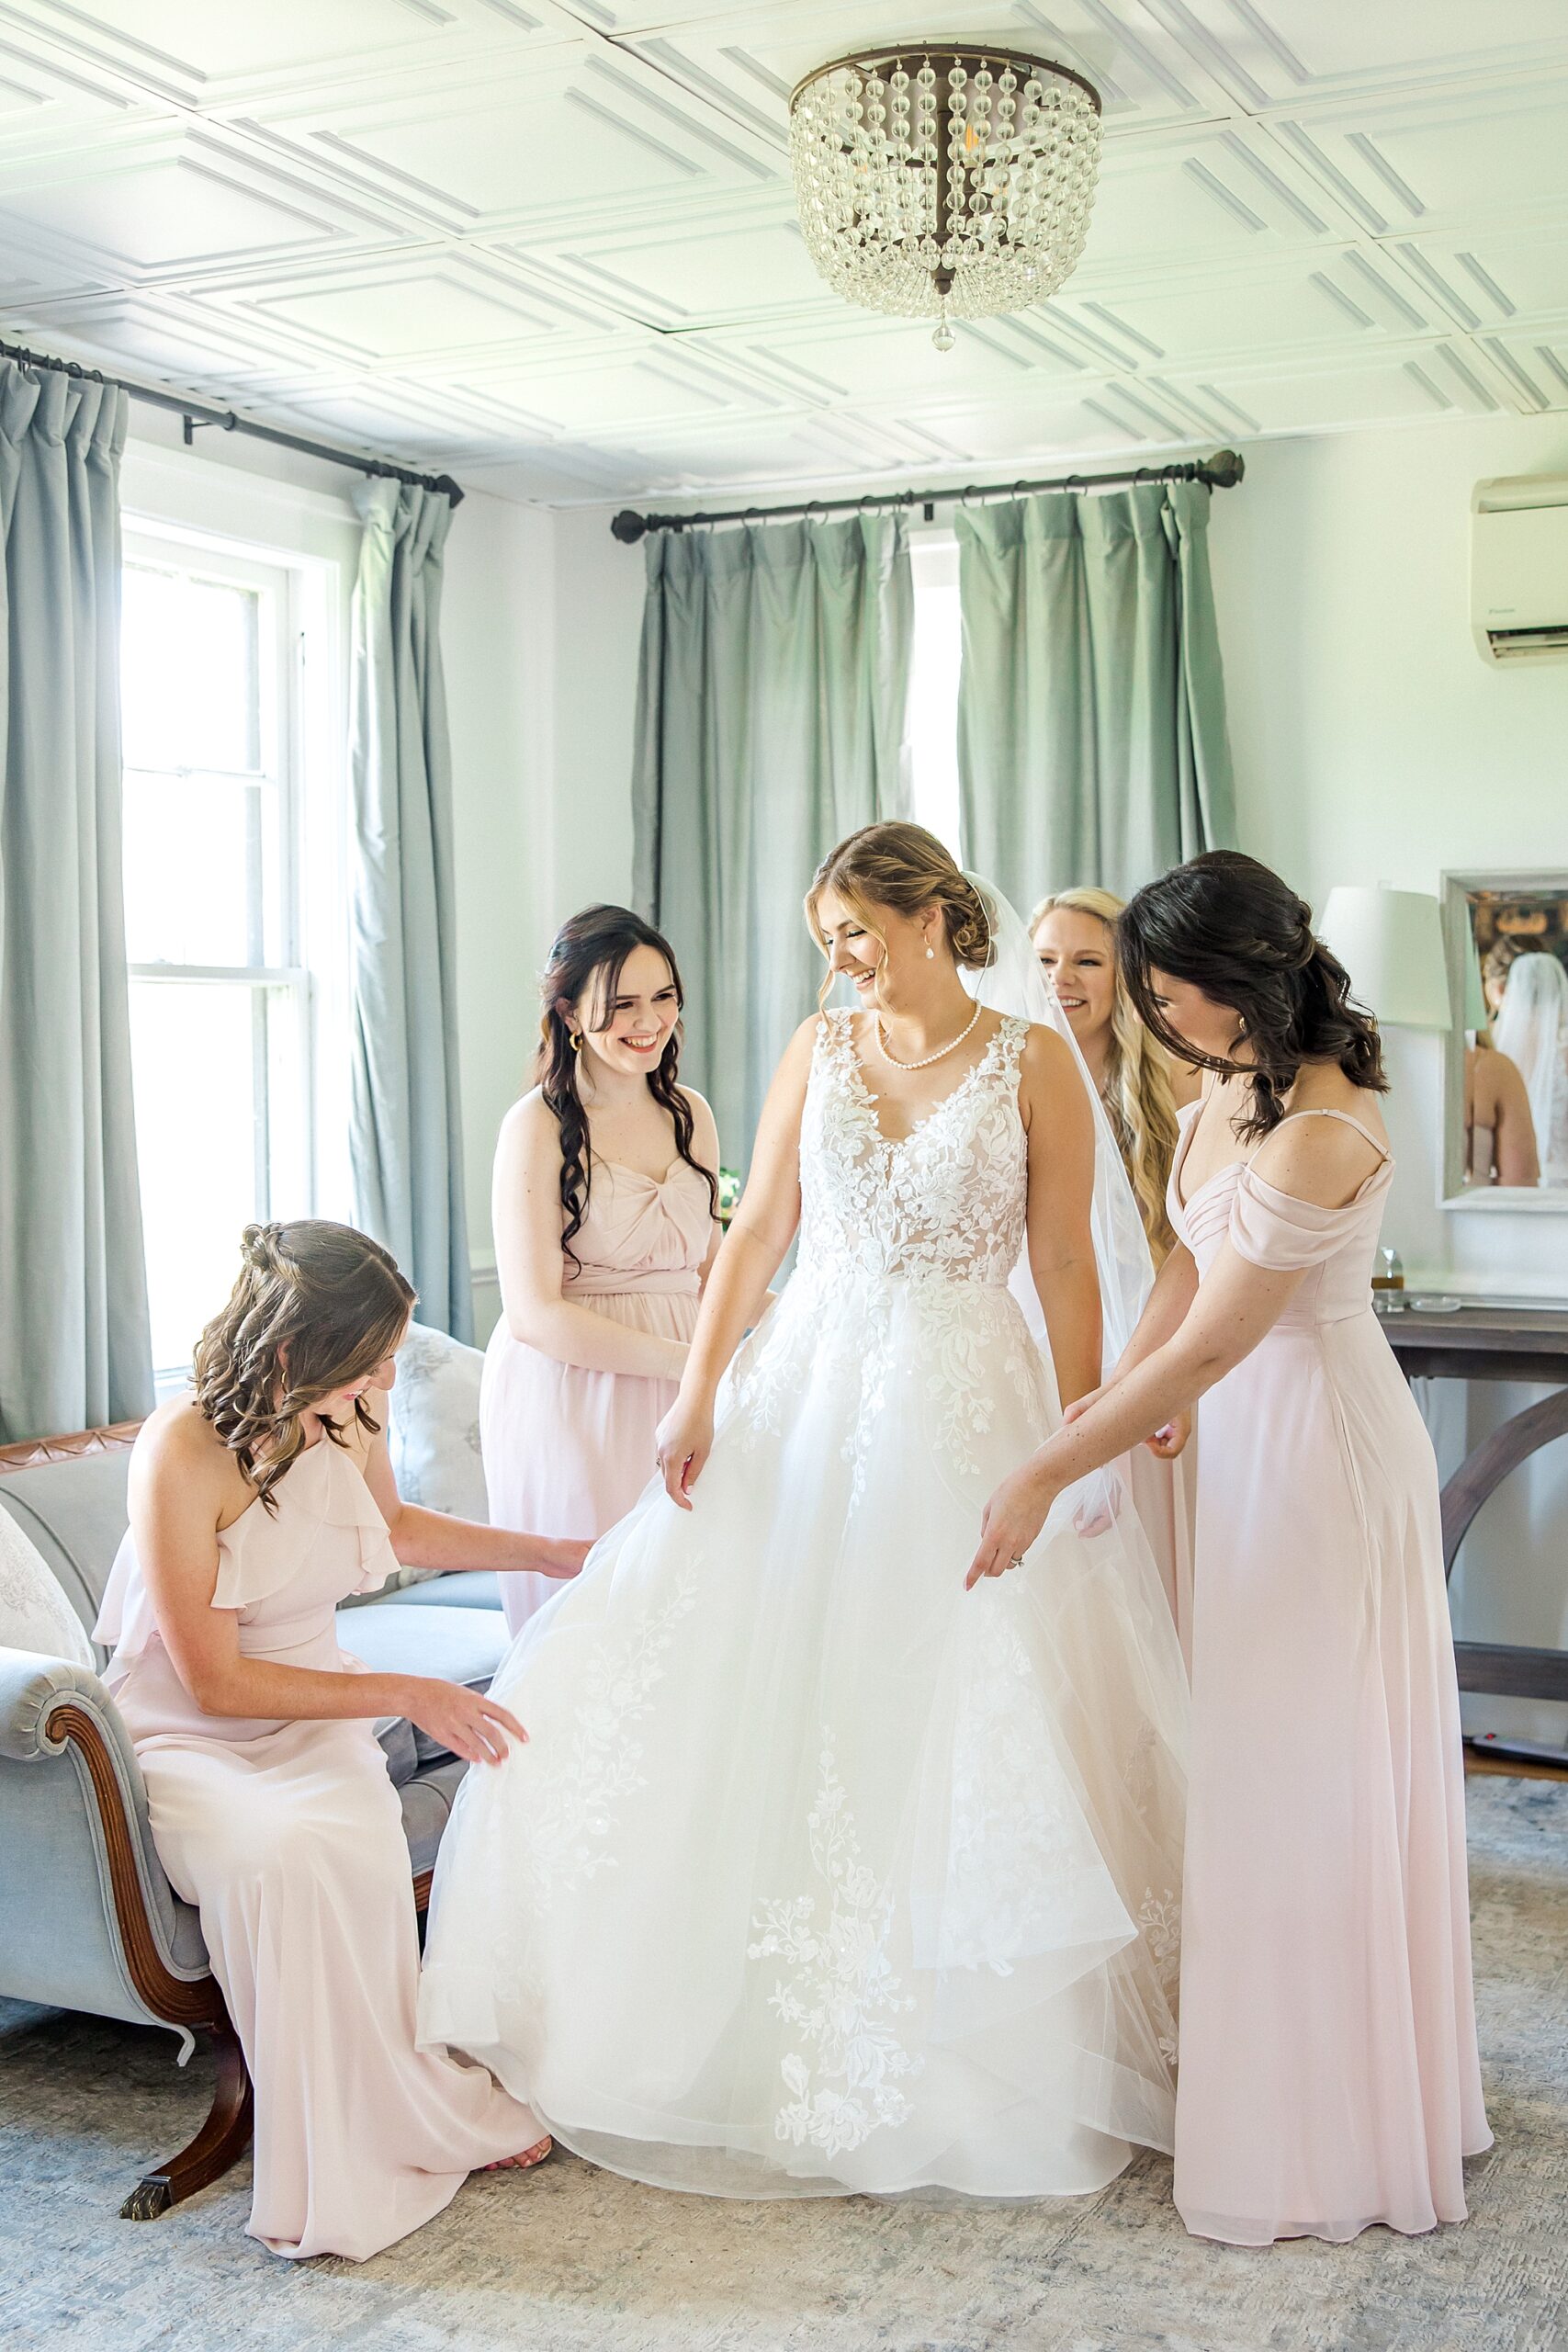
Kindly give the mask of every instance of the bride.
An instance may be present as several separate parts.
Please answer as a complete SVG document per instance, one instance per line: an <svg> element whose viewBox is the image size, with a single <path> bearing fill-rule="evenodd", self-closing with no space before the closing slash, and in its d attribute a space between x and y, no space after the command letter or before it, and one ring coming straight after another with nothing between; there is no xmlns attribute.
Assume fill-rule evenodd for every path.
<svg viewBox="0 0 1568 2352"><path fill-rule="evenodd" d="M829 1012L796 1033L771 1088L742 1205L711 1274L679 1398L659 1432L660 1478L517 1638L492 1689L530 1731L502 1769L467 1778L439 1853L421 2001L420 2041L479 2059L579 2154L653 2185L750 2198L943 2188L1001 2198L1083 2193L1111 2179L1138 2143L1170 2148L1185 1708L1182 1663L1154 1566L1114 1488L1064 1497L1017 1575L964 1590L986 1498L1102 1375L1094 1225L1110 1260L1109 1143L1070 1044L994 1003L1041 984L1021 924L919 826L890 822L852 835L819 869L806 907L815 934L862 1009ZM1007 1280L1026 1253L1055 1363L1032 1341ZM799 1226L799 1264L772 1311L766 1290Z"/></svg>

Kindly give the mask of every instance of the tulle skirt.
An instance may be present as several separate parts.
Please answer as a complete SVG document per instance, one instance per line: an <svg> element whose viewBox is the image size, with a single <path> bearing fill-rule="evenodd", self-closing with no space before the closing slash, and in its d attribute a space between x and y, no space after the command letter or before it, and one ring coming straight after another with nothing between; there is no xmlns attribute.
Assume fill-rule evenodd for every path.
<svg viewBox="0 0 1568 2352"><path fill-rule="evenodd" d="M969 1281L843 1278L798 1273L726 1382L714 1450L687 1514L654 1486L518 1637L493 1687L531 1733L504 1766L468 1774L440 1854L422 1991L420 2040L480 2058L573 2150L635 2177L671 2188L763 2197L940 2188L1004 2198L1085 2192L1115 2175L1136 2143L1170 2147L1187 1688L1168 1605L1129 1513L1085 1536L1066 1497L1021 1569L964 1592L984 1499L1055 1418L1048 1374L1008 1293Z"/></svg>

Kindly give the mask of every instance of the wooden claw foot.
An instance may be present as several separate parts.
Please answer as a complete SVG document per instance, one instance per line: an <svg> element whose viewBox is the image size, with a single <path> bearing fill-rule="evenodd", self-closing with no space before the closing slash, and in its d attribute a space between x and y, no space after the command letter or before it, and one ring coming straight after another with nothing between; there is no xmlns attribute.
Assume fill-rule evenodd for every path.
<svg viewBox="0 0 1568 2352"><path fill-rule="evenodd" d="M143 2177L121 2208L121 2218L133 2221L152 2221L225 2174L243 2152L253 2133L253 2090L239 2041L226 2018L211 2030L219 2071L210 2109L196 2137L183 2151Z"/></svg>

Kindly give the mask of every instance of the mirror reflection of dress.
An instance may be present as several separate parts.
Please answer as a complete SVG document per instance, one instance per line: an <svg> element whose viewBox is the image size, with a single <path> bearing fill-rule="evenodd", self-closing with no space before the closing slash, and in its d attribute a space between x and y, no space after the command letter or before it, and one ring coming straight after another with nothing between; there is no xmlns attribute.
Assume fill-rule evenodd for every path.
<svg viewBox="0 0 1568 2352"><path fill-rule="evenodd" d="M1553 954L1537 950L1520 955L1509 968L1503 1003L1493 1028L1496 1049L1517 1065L1528 1092L1543 1186L1568 1187L1568 971Z"/></svg>
<svg viewBox="0 0 1568 2352"><path fill-rule="evenodd" d="M1113 2177L1136 2143L1171 2144L1186 1686L1176 1634L1147 1551L1117 1525L1081 1535L1068 1495L1019 1571L964 1590L986 1498L1056 1423L1052 1380L1007 1286L1024 1243L1028 1147L1017 1095L1027 1023L1004 1018L977 1063L907 1136L884 1136L846 1013L818 1025L800 1136L801 1228L798 1269L731 1366L694 1510L681 1511L658 1484L521 1633L493 1687L531 1734L502 1768L468 1776L440 1851L421 2004L421 2041L484 2058L578 2154L654 2185L742 2197L893 2193L925 2187L1009 2197L1083 2193Z"/></svg>

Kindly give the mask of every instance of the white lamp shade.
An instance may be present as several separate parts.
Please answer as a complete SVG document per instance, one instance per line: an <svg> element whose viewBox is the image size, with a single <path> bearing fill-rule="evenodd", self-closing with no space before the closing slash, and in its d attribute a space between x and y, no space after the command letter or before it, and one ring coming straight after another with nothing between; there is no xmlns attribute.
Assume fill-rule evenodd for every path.
<svg viewBox="0 0 1568 2352"><path fill-rule="evenodd" d="M1353 996L1374 1014L1380 1024L1445 1030L1453 1024L1440 908L1435 896L1379 886L1339 886L1330 891L1317 933L1348 971Z"/></svg>

